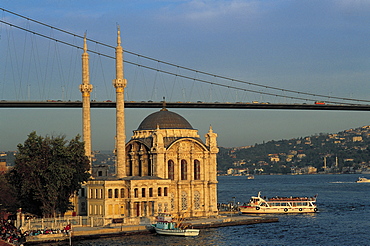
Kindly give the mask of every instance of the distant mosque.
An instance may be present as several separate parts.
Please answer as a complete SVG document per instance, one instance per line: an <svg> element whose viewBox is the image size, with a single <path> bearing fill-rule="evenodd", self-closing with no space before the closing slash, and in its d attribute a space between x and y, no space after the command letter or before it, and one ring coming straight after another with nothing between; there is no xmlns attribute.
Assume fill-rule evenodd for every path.
<svg viewBox="0 0 370 246"><path fill-rule="evenodd" d="M205 137L205 144L200 138L197 130L193 128L189 122L179 114L167 110L165 106L159 111L151 114L145 118L134 132L130 140L126 143L125 129L124 98L124 89L127 83L123 75L123 50L121 46L120 31L118 28L116 55L116 78L112 83L116 90L116 140L115 150L116 158L116 177L100 176L94 177L84 185L74 201L75 207L74 213L80 215L101 217L105 219L123 219L124 223L131 224L138 224L143 217L151 219L161 212L165 212L184 217L196 217L213 216L218 214L217 203L217 155L218 151L217 142L217 134L213 132L211 126ZM89 73L87 48L85 35L84 42L84 51L82 55L82 83L80 87L83 104L83 138L85 142L86 155L91 159L90 95L93 86L89 83Z"/></svg>

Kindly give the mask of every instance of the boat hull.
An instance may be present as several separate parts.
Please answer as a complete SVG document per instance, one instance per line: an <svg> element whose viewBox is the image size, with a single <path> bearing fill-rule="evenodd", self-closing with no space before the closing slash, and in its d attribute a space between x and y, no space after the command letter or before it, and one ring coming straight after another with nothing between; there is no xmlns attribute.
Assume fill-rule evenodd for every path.
<svg viewBox="0 0 370 246"><path fill-rule="evenodd" d="M161 235L176 236L195 236L199 235L199 230L197 229L161 229L154 226L153 226L157 234Z"/></svg>

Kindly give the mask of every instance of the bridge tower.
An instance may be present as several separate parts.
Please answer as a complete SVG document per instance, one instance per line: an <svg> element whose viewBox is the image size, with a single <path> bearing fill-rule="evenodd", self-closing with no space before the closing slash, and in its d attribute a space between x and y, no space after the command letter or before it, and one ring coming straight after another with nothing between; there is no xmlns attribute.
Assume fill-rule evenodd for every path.
<svg viewBox="0 0 370 246"><path fill-rule="evenodd" d="M83 107L82 111L83 131L83 140L85 143L85 155L89 158L90 164L90 173L92 173L92 164L91 155L92 151L91 136L91 124L90 101L90 94L92 91L93 87L90 83L89 70L89 56L87 50L86 33L84 37L84 42L82 58L82 83L80 86L80 90L82 94L82 103Z"/></svg>
<svg viewBox="0 0 370 246"><path fill-rule="evenodd" d="M116 59L116 79L112 81L114 86L116 90L116 142L115 146L116 162L116 178L122 178L126 176L125 161L126 163L125 143L126 139L125 132L125 123L124 100L124 90L128 81L124 78L123 55L123 50L121 46L120 28L118 25L117 36Z"/></svg>

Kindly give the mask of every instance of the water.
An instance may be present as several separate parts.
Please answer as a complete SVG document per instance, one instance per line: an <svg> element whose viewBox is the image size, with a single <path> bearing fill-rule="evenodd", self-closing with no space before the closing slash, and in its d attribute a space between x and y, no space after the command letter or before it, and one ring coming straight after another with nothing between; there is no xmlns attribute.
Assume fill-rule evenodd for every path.
<svg viewBox="0 0 370 246"><path fill-rule="evenodd" d="M73 245L89 246L112 245L220 245L370 245L370 183L359 184L354 182L358 179L358 175L300 175L294 176L284 175L276 176L255 176L255 180L248 180L244 177L219 177L218 191L219 195L219 202L229 202L235 200L242 203L248 201L251 196L261 191L262 196L311 196L318 194L317 204L320 212L313 214L287 214L277 215L279 222L206 229L201 230L200 235L196 237L169 237L152 234L129 236L74 242Z"/></svg>

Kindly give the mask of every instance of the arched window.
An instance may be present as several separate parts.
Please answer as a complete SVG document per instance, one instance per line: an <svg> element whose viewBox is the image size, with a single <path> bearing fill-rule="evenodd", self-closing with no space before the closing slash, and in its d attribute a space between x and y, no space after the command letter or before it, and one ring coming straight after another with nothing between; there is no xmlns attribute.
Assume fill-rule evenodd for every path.
<svg viewBox="0 0 370 246"><path fill-rule="evenodd" d="M149 188L149 197L153 197L153 188Z"/></svg>
<svg viewBox="0 0 370 246"><path fill-rule="evenodd" d="M142 188L142 197L146 197L146 189L144 188Z"/></svg>
<svg viewBox="0 0 370 246"><path fill-rule="evenodd" d="M152 162L150 158L149 157L147 161L148 163L148 176L153 176L153 167Z"/></svg>
<svg viewBox="0 0 370 246"><path fill-rule="evenodd" d="M134 191L134 197L137 198L138 196L138 188L135 188Z"/></svg>
<svg viewBox="0 0 370 246"><path fill-rule="evenodd" d="M169 160L168 163L168 179L174 180L174 162L171 160Z"/></svg>
<svg viewBox="0 0 370 246"><path fill-rule="evenodd" d="M121 188L120 193L120 197L123 198L125 197L125 192L124 188Z"/></svg>
<svg viewBox="0 0 370 246"><path fill-rule="evenodd" d="M108 198L112 198L113 196L112 189L109 189L108 192Z"/></svg>
<svg viewBox="0 0 370 246"><path fill-rule="evenodd" d="M116 189L114 191L114 196L115 198L119 198L119 191L120 190Z"/></svg>
<svg viewBox="0 0 370 246"><path fill-rule="evenodd" d="M200 180L200 161L198 160L194 160L194 180Z"/></svg>
<svg viewBox="0 0 370 246"><path fill-rule="evenodd" d="M133 166L132 159L130 155L127 156L129 157L125 160L128 162L128 176L133 176Z"/></svg>
<svg viewBox="0 0 370 246"><path fill-rule="evenodd" d="M164 189L164 196L167 196L168 194L168 188L166 186Z"/></svg>
<svg viewBox="0 0 370 246"><path fill-rule="evenodd" d="M181 160L181 180L187 180L187 164L186 160Z"/></svg>
<svg viewBox="0 0 370 246"><path fill-rule="evenodd" d="M173 193L170 193L170 197L171 211L174 211L175 207L175 198Z"/></svg>
<svg viewBox="0 0 370 246"><path fill-rule="evenodd" d="M142 161L140 157L138 159L138 176L145 176L143 174L143 170Z"/></svg>
<svg viewBox="0 0 370 246"><path fill-rule="evenodd" d="M163 195L161 194L162 192L161 187L158 187L158 196L159 196Z"/></svg>
<svg viewBox="0 0 370 246"><path fill-rule="evenodd" d="M187 210L188 207L187 194L185 191L182 191L181 196L181 210Z"/></svg>
<svg viewBox="0 0 370 246"><path fill-rule="evenodd" d="M200 195L199 191L195 191L194 194L194 208L195 210L199 210L201 208L200 203Z"/></svg>
<svg viewBox="0 0 370 246"><path fill-rule="evenodd" d="M127 145L126 148L125 153L126 151L126 156L125 160L126 164L126 172L127 176L132 176L131 169L132 164L131 163L131 159L130 152L132 147L131 145Z"/></svg>

